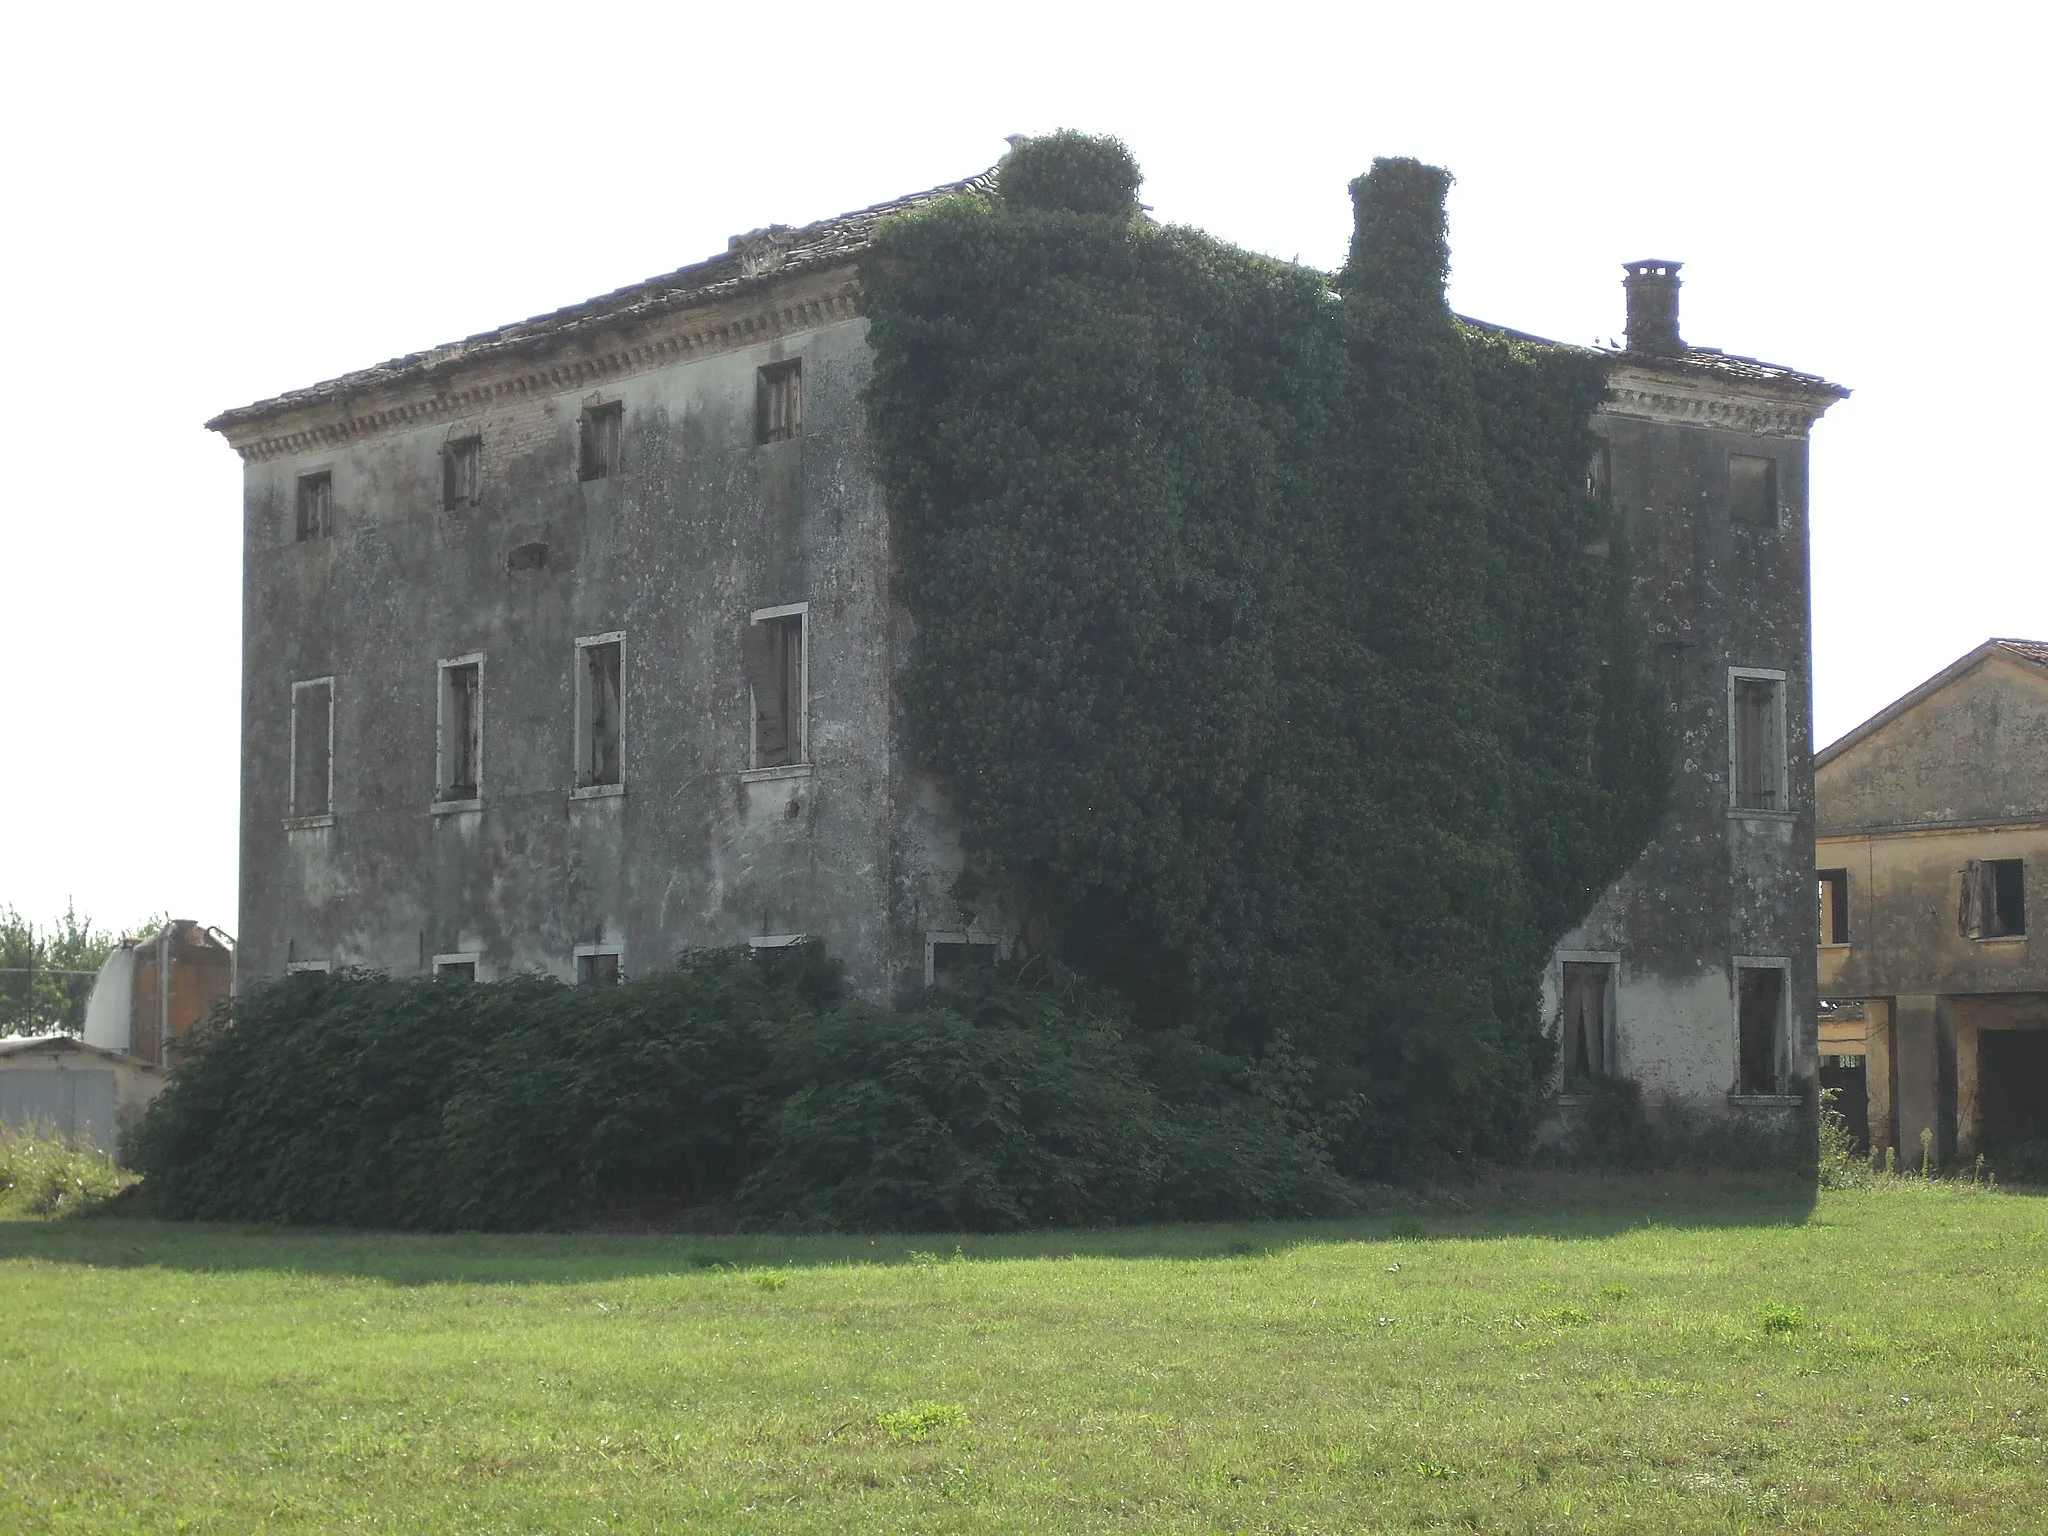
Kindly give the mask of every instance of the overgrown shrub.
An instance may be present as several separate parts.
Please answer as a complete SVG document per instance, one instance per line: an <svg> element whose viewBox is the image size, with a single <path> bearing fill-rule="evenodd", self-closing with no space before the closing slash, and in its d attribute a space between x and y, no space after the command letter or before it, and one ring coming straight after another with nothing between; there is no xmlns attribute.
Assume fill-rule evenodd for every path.
<svg viewBox="0 0 2048 1536"><path fill-rule="evenodd" d="M0 1129L0 1212L37 1217L69 1215L85 1211L115 1196L135 1179L117 1168L109 1158L91 1149L77 1147L45 1128Z"/></svg>
<svg viewBox="0 0 2048 1536"><path fill-rule="evenodd" d="M1133 1036L1082 991L978 977L964 996L893 1015L844 998L813 945L765 957L734 949L689 956L675 971L609 988L571 988L533 978L486 985L354 974L294 976L252 992L206 1026L139 1129L133 1145L156 1211L172 1217L440 1229L536 1228L572 1223L613 1205L728 1206L751 1226L823 1229L999 1229L1046 1225L1319 1214L1343 1208L1349 1191L1290 1118L1285 1058L1264 1069L1184 1041L1169 1049Z"/></svg>
<svg viewBox="0 0 2048 1536"><path fill-rule="evenodd" d="M1019 143L1000 167L996 197L950 199L884 225L862 275L877 363L868 407L901 555L899 590L917 622L903 690L914 746L954 791L978 872L1012 890L1027 910L1027 941L1122 996L1139 1025L1261 1060L1283 1034L1313 1066L1304 1110L1342 1169L1356 1175L1521 1150L1538 1115L1551 1058L1534 984L1546 955L1654 830L1666 784L1667 754L1625 606L1629 578L1610 507L1588 492L1592 416L1606 388L1600 359L1465 327L1446 306L1445 173L1412 161L1382 160L1356 184L1357 238L1336 279L1139 216L1136 169L1121 144L1064 133Z"/></svg>

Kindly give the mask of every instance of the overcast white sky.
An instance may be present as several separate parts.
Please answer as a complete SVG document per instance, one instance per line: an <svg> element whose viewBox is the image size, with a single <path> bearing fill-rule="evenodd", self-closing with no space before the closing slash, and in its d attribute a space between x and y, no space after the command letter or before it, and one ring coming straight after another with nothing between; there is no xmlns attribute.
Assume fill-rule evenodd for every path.
<svg viewBox="0 0 2048 1536"><path fill-rule="evenodd" d="M1684 260L1686 338L1828 375L1857 391L1815 429L1812 496L1818 737L1828 741L1990 634L2048 637L2048 530L2038 458L2042 21L2034 6L1744 5L939 6L414 4L16 7L0 25L0 138L7 166L0 286L14 314L0 410L11 448L1 507L0 902L45 919L67 900L116 927L158 910L235 924L240 546L238 459L199 424L221 409L584 298L715 253L739 230L824 217L987 167L1011 134L1067 126L1122 135L1138 154L1157 216L1327 268L1341 260L1350 225L1346 183L1377 155L1414 154L1452 169L1453 303L1462 311L1577 343L1621 334L1620 262L1645 255Z"/></svg>

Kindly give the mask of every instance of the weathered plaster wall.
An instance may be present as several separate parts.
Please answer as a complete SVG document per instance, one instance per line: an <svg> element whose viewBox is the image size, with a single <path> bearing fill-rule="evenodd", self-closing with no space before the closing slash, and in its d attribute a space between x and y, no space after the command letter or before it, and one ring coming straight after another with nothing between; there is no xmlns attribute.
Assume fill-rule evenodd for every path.
<svg viewBox="0 0 2048 1536"><path fill-rule="evenodd" d="M1674 757L1672 795L1664 829L1559 950L1618 953L1615 1070L1640 1080L1651 1094L1711 1102L1727 1094L1736 1080L1735 958L1788 961L1788 1078L1815 1071L1813 950L1817 935L1809 849L1812 825L1806 437L1779 430L1744 430L1622 405L1608 407L1595 422L1605 442L1651 665L1662 683ZM1736 811L1730 801L1729 670L1732 666L1784 672L1789 801L1782 811ZM1729 454L1764 455L1776 460L1780 513L1776 528L1737 525L1729 518ZM1559 975L1553 962L1546 999L1554 1007Z"/></svg>
<svg viewBox="0 0 2048 1536"><path fill-rule="evenodd" d="M943 813L905 772L891 733L891 676L904 628L887 601L888 525L867 458L858 395L870 368L862 321L847 320L577 388L518 397L486 412L247 466L241 974L254 979L309 959L416 973L438 954L478 952L482 978L534 970L570 977L577 944L618 947L627 972L667 966L682 949L794 932L823 937L860 991L879 996L921 978L923 929L963 926L926 851L947 842ZM748 783L749 696L741 668L741 631L755 608L809 602L810 772ZM623 630L623 795L573 798L575 637ZM465 814L434 812L439 659L483 655L482 808ZM334 801L331 825L288 828L290 683L334 675ZM756 368L791 356L803 358L803 433L788 442L755 443ZM578 418L590 398L623 402L619 470L604 480L576 478ZM442 511L442 445L477 432L484 438L480 506ZM296 478L323 467L333 472L333 537L294 542ZM511 550L538 542L549 546L544 569L508 570Z"/></svg>

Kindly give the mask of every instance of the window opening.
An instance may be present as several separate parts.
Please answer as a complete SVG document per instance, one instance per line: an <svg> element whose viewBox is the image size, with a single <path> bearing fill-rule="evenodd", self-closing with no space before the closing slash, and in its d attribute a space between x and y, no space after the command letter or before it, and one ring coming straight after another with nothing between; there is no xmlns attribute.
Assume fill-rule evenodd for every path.
<svg viewBox="0 0 2048 1536"><path fill-rule="evenodd" d="M305 541L330 537L332 530L332 472L322 471L298 477L296 493L296 540Z"/></svg>
<svg viewBox="0 0 2048 1536"><path fill-rule="evenodd" d="M2026 926L2024 860L1971 860L1964 866L1959 911L1959 931L1964 938L1983 939L2025 936Z"/></svg>
<svg viewBox="0 0 2048 1536"><path fill-rule="evenodd" d="M1824 945L1846 945L1849 941L1848 871L1844 869L1818 870L1817 878L1819 905L1819 942Z"/></svg>
<svg viewBox="0 0 2048 1536"><path fill-rule="evenodd" d="M480 487L481 437L476 434L446 443L443 452L444 486L443 507L447 510L456 510L476 505Z"/></svg>
<svg viewBox="0 0 2048 1536"><path fill-rule="evenodd" d="M291 786L290 815L294 818L319 816L331 813L333 685L332 678L299 682L292 684L290 734Z"/></svg>
<svg viewBox="0 0 2048 1536"><path fill-rule="evenodd" d="M944 991L956 990L967 976L992 969L999 958L1002 945L994 938L971 938L964 934L928 934L927 945L926 985Z"/></svg>
<svg viewBox="0 0 2048 1536"><path fill-rule="evenodd" d="M476 980L478 957L472 953L435 956L434 971L436 976L449 977L472 982Z"/></svg>
<svg viewBox="0 0 2048 1536"><path fill-rule="evenodd" d="M1782 1092L1781 1059L1784 971L1777 966L1746 966L1738 968L1738 1093L1744 1095L1775 1095Z"/></svg>
<svg viewBox="0 0 2048 1536"><path fill-rule="evenodd" d="M1613 981L1613 966L1605 962L1561 962L1562 1044L1564 1082L1568 1088L1607 1074L1607 1025Z"/></svg>
<svg viewBox="0 0 2048 1536"><path fill-rule="evenodd" d="M620 955L616 952L578 952L575 958L576 972L576 984L580 986L604 986L617 984L620 980Z"/></svg>
<svg viewBox="0 0 2048 1536"><path fill-rule="evenodd" d="M1611 444L1601 443L1595 447L1588 464L1586 479L1586 488L1588 495L1597 498L1606 498L1611 494L1612 476Z"/></svg>
<svg viewBox="0 0 2048 1536"><path fill-rule="evenodd" d="M1736 676L1732 686L1733 740L1732 788L1735 805L1740 809L1775 811L1785 809L1781 693L1782 683L1776 679Z"/></svg>
<svg viewBox="0 0 2048 1536"><path fill-rule="evenodd" d="M617 471L623 406L621 401L586 406L581 415L579 439L579 479L588 481L610 477Z"/></svg>
<svg viewBox="0 0 2048 1536"><path fill-rule="evenodd" d="M757 372L757 442L764 444L794 438L802 433L802 397L801 358L762 366Z"/></svg>
<svg viewBox="0 0 2048 1536"><path fill-rule="evenodd" d="M437 798L448 801L468 801L480 798L481 722L480 659L444 664L441 669L442 683L439 780Z"/></svg>
<svg viewBox="0 0 2048 1536"><path fill-rule="evenodd" d="M754 615L745 632L743 662L752 696L753 724L751 767L760 768L794 765L807 761L805 708L807 687L806 648L807 604L789 608L761 610Z"/></svg>
<svg viewBox="0 0 2048 1536"><path fill-rule="evenodd" d="M578 788L622 783L622 636L610 635L578 641Z"/></svg>
<svg viewBox="0 0 2048 1536"><path fill-rule="evenodd" d="M1732 453L1728 459L1730 495L1730 519L1732 523L1753 527L1776 527L1779 521L1776 461L1770 457Z"/></svg>

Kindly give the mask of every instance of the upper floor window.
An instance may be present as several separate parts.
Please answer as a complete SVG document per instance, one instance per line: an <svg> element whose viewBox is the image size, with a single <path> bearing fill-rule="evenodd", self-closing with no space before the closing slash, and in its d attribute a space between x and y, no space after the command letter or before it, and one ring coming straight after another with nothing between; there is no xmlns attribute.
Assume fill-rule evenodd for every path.
<svg viewBox="0 0 2048 1536"><path fill-rule="evenodd" d="M443 450L443 506L447 511L475 506L480 492L481 437L476 434L447 442Z"/></svg>
<svg viewBox="0 0 2048 1536"><path fill-rule="evenodd" d="M577 986L606 986L618 984L622 978L619 951L593 946L577 946L574 955Z"/></svg>
<svg viewBox="0 0 2048 1536"><path fill-rule="evenodd" d="M1959 908L1959 930L1963 937L1977 940L2025 936L2026 930L2025 871L2023 859L1969 860L1964 867Z"/></svg>
<svg viewBox="0 0 2048 1536"><path fill-rule="evenodd" d="M330 537L332 531L332 476L330 471L321 471L298 477L296 489L296 540L301 541Z"/></svg>
<svg viewBox="0 0 2048 1536"><path fill-rule="evenodd" d="M768 768L807 763L807 604L800 603L755 611L744 633L743 663L752 699L751 768Z"/></svg>
<svg viewBox="0 0 2048 1536"><path fill-rule="evenodd" d="M289 816L295 819L330 815L332 808L332 759L333 681L332 677L292 683L291 695L290 746L291 793Z"/></svg>
<svg viewBox="0 0 2048 1536"><path fill-rule="evenodd" d="M1850 943L1848 870L1844 869L1818 870L1817 879L1819 906L1819 942L1823 945L1845 945Z"/></svg>
<svg viewBox="0 0 2048 1536"><path fill-rule="evenodd" d="M621 402L587 404L580 418L578 474L581 480L590 481L609 477L617 472L623 407Z"/></svg>
<svg viewBox="0 0 2048 1536"><path fill-rule="evenodd" d="M757 442L764 443L786 440L800 435L802 428L802 389L801 358L761 366L757 374Z"/></svg>
<svg viewBox="0 0 2048 1536"><path fill-rule="evenodd" d="M1729 485L1729 513L1731 522L1738 525L1774 529L1779 524L1779 508L1777 464L1773 458L1746 454L1729 454L1728 459Z"/></svg>
<svg viewBox="0 0 2048 1536"><path fill-rule="evenodd" d="M480 799L482 728L481 655L445 660L440 666L440 700L438 722L437 802L472 802Z"/></svg>
<svg viewBox="0 0 2048 1536"><path fill-rule="evenodd" d="M622 784L622 633L613 633L578 639L576 681L577 749L576 788L597 789Z"/></svg>
<svg viewBox="0 0 2048 1536"><path fill-rule="evenodd" d="M1754 669L1730 669L1730 695L1731 803L1739 810L1777 812L1789 809L1785 742L1784 673Z"/></svg>

